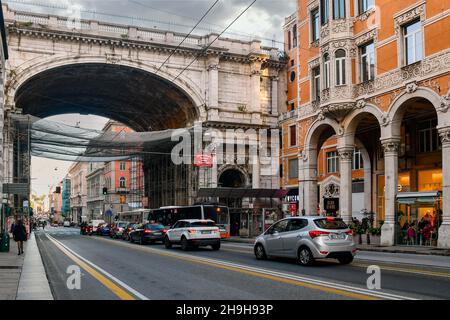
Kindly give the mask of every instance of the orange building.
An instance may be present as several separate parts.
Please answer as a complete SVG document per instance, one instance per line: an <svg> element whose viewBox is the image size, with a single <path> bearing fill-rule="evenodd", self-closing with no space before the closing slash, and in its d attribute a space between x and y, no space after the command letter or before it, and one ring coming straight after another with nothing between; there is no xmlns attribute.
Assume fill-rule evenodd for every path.
<svg viewBox="0 0 450 320"><path fill-rule="evenodd" d="M289 84L287 89L288 97L286 112L281 116L282 140L281 159L282 169L281 186L293 189L298 184L298 212L309 215L326 212L330 214L337 213L346 221L364 216L362 212L375 212L376 222L382 226L381 243L385 245L436 245L450 248L450 142L450 96L449 92L450 56L448 31L450 27L450 1L432 0L421 1L411 0L394 1L386 0L298 0L298 11L285 21L286 52L290 62L287 74ZM415 229L415 236L408 238L406 231L409 227ZM292 145L293 124L297 135L296 144Z"/></svg>

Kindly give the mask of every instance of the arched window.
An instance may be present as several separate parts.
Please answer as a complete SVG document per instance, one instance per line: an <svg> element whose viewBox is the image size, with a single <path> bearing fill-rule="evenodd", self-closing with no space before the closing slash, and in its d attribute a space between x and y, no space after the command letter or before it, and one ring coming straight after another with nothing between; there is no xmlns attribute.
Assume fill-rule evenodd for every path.
<svg viewBox="0 0 450 320"><path fill-rule="evenodd" d="M121 177L119 181L119 187L122 188L126 188L126 179L125 177Z"/></svg>
<svg viewBox="0 0 450 320"><path fill-rule="evenodd" d="M344 50L342 49L338 49L335 54L336 68L336 85L345 85L345 77L346 79L345 70L345 60L346 54Z"/></svg>
<svg viewBox="0 0 450 320"><path fill-rule="evenodd" d="M326 89L330 87L330 61L329 54L327 53L325 53L323 57L324 65L324 89Z"/></svg>

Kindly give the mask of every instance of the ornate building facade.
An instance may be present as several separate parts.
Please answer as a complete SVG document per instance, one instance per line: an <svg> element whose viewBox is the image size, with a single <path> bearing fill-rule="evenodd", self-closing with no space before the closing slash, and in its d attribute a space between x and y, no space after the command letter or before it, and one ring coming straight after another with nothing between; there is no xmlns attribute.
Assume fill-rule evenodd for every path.
<svg viewBox="0 0 450 320"><path fill-rule="evenodd" d="M409 0L400 1L376 0L301 0L294 21L286 22L285 33L287 46L296 38L297 50L287 50L290 59L297 68L288 70L288 105L295 104L292 112L296 123L297 144L291 151L297 152L299 212L311 215L328 208L327 197L338 197L338 213L349 223L354 212L355 191L363 191L363 209L376 213L376 223L382 226L381 245L408 244L450 247L450 98L449 87L450 55L448 39L442 36L450 26L450 4L436 0L421 1ZM417 237L409 240L406 236L406 229L415 228ZM281 164L286 168L285 156L289 145L283 144ZM282 121L283 137L289 137L289 125ZM293 180L280 179L283 187L293 185ZM296 25L296 31L292 33L292 25Z"/></svg>

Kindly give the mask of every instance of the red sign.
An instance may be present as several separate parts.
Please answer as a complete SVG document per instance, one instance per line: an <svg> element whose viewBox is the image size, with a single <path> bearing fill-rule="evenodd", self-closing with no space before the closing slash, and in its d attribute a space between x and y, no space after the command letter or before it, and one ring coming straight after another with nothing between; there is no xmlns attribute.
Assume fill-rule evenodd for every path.
<svg viewBox="0 0 450 320"><path fill-rule="evenodd" d="M194 166L199 167L213 168L213 160L211 155L203 154L199 154L195 156Z"/></svg>
<svg viewBox="0 0 450 320"><path fill-rule="evenodd" d="M290 203L289 206L289 211L293 217L294 216L295 216L297 212L297 204L295 203Z"/></svg>

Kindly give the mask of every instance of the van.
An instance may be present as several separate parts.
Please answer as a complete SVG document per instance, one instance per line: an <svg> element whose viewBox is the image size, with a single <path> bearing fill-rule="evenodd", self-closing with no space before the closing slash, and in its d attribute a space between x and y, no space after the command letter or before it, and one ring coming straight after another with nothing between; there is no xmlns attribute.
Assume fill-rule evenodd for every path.
<svg viewBox="0 0 450 320"><path fill-rule="evenodd" d="M92 220L91 222L93 230L92 228L92 232L96 233L94 232L96 232L99 225L99 224L104 223L106 222L103 220Z"/></svg>

